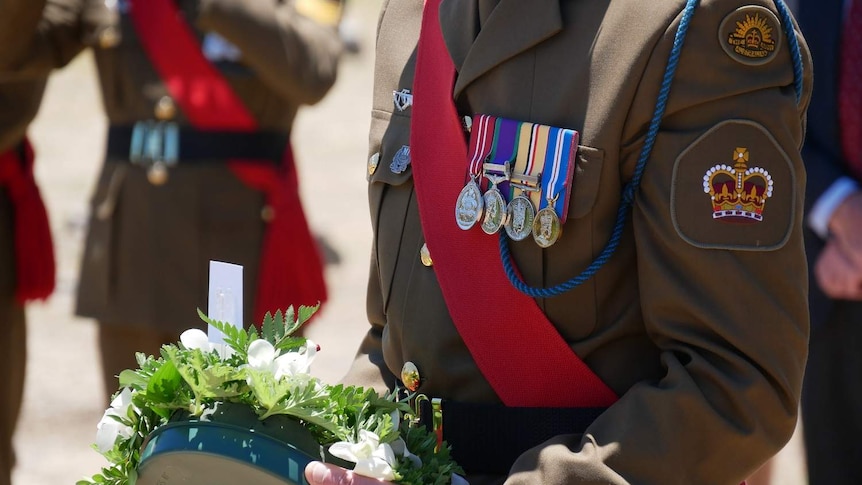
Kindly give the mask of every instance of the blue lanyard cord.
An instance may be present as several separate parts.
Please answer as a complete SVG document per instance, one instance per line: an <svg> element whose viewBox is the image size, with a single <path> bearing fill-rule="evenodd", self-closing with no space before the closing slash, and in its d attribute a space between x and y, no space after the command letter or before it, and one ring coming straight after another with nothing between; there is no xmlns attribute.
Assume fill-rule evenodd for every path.
<svg viewBox="0 0 862 485"><path fill-rule="evenodd" d="M803 66L802 57L799 44L790 12L783 0L775 0L775 5L780 17L788 41L788 45L792 59L794 74L794 86L797 98L797 103L801 102L803 91Z"/></svg>
<svg viewBox="0 0 862 485"><path fill-rule="evenodd" d="M501 233L499 241L500 252L505 272L512 285L521 292L533 298L548 298L561 295L581 285L594 275L611 257L618 247L624 228L626 219L640 184L645 166L651 154L665 111L673 79L678 65L688 28L699 0L688 0L679 25L657 100L654 112L640 156L631 179L624 189L614 228L606 246L595 260L580 274L565 282L549 288L538 288L527 285L515 271L507 238L505 233ZM798 104L801 100L803 87L803 64L799 45L790 14L783 0L775 0L775 4L780 16L788 41L794 69L794 85Z"/></svg>

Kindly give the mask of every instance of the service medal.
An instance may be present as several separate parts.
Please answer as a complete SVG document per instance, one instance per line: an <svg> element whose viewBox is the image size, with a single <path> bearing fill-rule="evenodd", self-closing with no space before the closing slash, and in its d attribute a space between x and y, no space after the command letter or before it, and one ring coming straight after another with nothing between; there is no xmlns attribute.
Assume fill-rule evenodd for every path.
<svg viewBox="0 0 862 485"><path fill-rule="evenodd" d="M501 193L495 184L483 196L485 208L485 213L481 227L484 232L490 235L497 233L506 223L508 217L506 203Z"/></svg>
<svg viewBox="0 0 862 485"><path fill-rule="evenodd" d="M455 218L458 225L462 230L468 230L474 226L482 217L484 205L481 189L474 179L471 179L461 191L457 199L455 209Z"/></svg>
<svg viewBox="0 0 862 485"><path fill-rule="evenodd" d="M553 245L560 238L562 231L562 226L560 220L555 211L553 205L550 205L539 211L534 220L532 226L532 233L535 241L541 248L547 248Z"/></svg>
<svg viewBox="0 0 862 485"><path fill-rule="evenodd" d="M516 197L508 204L507 213L507 221L505 225L505 229L507 234L512 240L519 241L526 239L531 234L536 214L532 203L530 199L523 195Z"/></svg>

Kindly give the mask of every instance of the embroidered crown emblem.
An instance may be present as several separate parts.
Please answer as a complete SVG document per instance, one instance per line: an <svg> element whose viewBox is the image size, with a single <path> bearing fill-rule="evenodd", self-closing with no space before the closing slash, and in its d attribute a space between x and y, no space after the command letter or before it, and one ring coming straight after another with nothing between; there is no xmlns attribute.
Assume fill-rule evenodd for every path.
<svg viewBox="0 0 862 485"><path fill-rule="evenodd" d="M759 13L753 16L747 15L744 21L740 22L738 20L736 30L729 35L728 43L734 47L736 53L747 57L756 58L762 58L766 57L775 50L775 43L772 37L772 29L765 18L760 17Z"/></svg>
<svg viewBox="0 0 862 485"><path fill-rule="evenodd" d="M763 220L763 212L766 201L773 193L773 179L765 169L758 167L748 167L749 153L748 148L740 147L734 150L733 159L733 166L718 164L709 169L703 177L703 186L704 192L710 195L713 208L713 219L721 219L730 222L742 222L746 223L759 222Z"/></svg>

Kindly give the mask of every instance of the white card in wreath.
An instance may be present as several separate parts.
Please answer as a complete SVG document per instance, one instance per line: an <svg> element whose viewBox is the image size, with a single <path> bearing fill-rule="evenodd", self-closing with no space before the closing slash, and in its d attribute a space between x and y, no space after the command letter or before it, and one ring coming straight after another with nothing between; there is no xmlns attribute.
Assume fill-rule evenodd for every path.
<svg viewBox="0 0 862 485"><path fill-rule="evenodd" d="M242 330L243 326L242 316L243 312L243 266L215 261L210 261L209 276L208 316L212 319L230 324ZM223 343L223 333L211 325L207 327L209 340L214 343Z"/></svg>

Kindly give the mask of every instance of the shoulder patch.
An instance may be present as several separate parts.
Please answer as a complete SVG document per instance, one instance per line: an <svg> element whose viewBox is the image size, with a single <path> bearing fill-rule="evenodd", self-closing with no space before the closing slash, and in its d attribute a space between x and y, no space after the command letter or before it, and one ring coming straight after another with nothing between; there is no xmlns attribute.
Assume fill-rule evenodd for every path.
<svg viewBox="0 0 862 485"><path fill-rule="evenodd" d="M759 124L749 120L731 120L720 123L701 136L680 154L674 165L671 198L671 214L674 226L681 237L694 246L715 249L756 250L773 250L782 247L788 240L797 210L796 203L797 176L790 159L768 131Z"/></svg>
<svg viewBox="0 0 862 485"><path fill-rule="evenodd" d="M780 49L784 35L781 24L775 14L765 7L751 5L738 8L724 18L720 25L718 35L721 46L730 57L740 63L754 66L766 64L773 60Z"/></svg>

